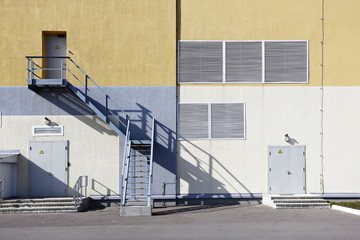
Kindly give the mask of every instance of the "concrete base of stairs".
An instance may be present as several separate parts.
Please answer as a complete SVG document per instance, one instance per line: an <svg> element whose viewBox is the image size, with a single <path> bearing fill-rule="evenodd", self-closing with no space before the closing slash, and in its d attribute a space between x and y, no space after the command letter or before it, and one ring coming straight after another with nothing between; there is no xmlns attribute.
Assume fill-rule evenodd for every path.
<svg viewBox="0 0 360 240"><path fill-rule="evenodd" d="M120 216L151 216L152 214L152 208L149 206L121 206L120 209Z"/></svg>
<svg viewBox="0 0 360 240"><path fill-rule="evenodd" d="M272 194L263 194L262 204L278 209L293 209L316 208L330 208L330 204L320 196L319 195L301 194L288 195Z"/></svg>

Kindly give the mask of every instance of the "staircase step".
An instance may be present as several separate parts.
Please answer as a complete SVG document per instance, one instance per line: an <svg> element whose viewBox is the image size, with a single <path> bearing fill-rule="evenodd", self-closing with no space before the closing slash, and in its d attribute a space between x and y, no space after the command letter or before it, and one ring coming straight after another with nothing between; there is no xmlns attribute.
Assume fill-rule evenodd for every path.
<svg viewBox="0 0 360 240"><path fill-rule="evenodd" d="M305 208L330 208L330 204L320 196L316 195L263 195L262 203L277 209L289 209L294 208L292 209Z"/></svg>
<svg viewBox="0 0 360 240"><path fill-rule="evenodd" d="M140 193L135 193L131 194L127 194L127 196L145 196L148 194Z"/></svg>
<svg viewBox="0 0 360 240"><path fill-rule="evenodd" d="M299 208L330 208L330 204L326 203L297 203L285 204L279 203L281 204L276 204L276 208L279 209Z"/></svg>
<svg viewBox="0 0 360 240"><path fill-rule="evenodd" d="M15 207L13 208L31 207L44 207L61 206L69 206L74 207L74 202L32 202L14 203L4 203L0 204L0 209L2 208Z"/></svg>
<svg viewBox="0 0 360 240"><path fill-rule="evenodd" d="M135 167L142 167L140 168L145 167L149 167L147 164L143 165L131 165L130 163L129 168L133 167L137 168Z"/></svg>
<svg viewBox="0 0 360 240"><path fill-rule="evenodd" d="M319 199L306 199L308 200L300 199L288 199L284 200L276 200L272 201L276 204L283 203L289 203L287 204L294 203L327 203L327 201Z"/></svg>
<svg viewBox="0 0 360 240"><path fill-rule="evenodd" d="M27 207L15 208L11 207L7 208L2 208L0 209L0 213L8 214L11 213L51 213L70 212L77 212L77 207L76 209L73 205L72 207Z"/></svg>
<svg viewBox="0 0 360 240"><path fill-rule="evenodd" d="M151 140L131 140L132 145L136 145L141 146L146 145L144 146L148 145L151 145Z"/></svg>
<svg viewBox="0 0 360 240"><path fill-rule="evenodd" d="M75 206L75 203L71 197L64 198L49 198L27 199L8 199L3 201L0 205L0 214L21 213L50 213L71 212L76 212L81 211L87 208L89 202L89 198L83 198L83 200Z"/></svg>
<svg viewBox="0 0 360 240"><path fill-rule="evenodd" d="M303 195L297 196L286 195L282 196L271 196L272 201L273 200L282 199L324 199L320 196L312 195Z"/></svg>
<svg viewBox="0 0 360 240"><path fill-rule="evenodd" d="M71 197L65 197L61 198L43 198L25 199L11 199L3 200L2 202L3 204L8 203L27 203L32 202L30 203L48 202L72 202L73 200L73 198Z"/></svg>

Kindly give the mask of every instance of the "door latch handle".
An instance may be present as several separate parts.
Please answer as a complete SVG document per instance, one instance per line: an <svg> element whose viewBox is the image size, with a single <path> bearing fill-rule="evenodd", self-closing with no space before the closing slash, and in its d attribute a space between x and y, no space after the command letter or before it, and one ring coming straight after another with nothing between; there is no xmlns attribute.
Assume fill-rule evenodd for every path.
<svg viewBox="0 0 360 240"><path fill-rule="evenodd" d="M288 175L292 174L290 171L286 171Z"/></svg>

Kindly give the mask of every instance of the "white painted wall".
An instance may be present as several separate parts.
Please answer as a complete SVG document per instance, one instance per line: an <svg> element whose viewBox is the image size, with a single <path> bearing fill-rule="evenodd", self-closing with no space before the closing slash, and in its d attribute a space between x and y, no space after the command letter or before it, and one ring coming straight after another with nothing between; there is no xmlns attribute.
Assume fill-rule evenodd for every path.
<svg viewBox="0 0 360 240"><path fill-rule="evenodd" d="M268 145L289 145L284 140L284 136L287 132L300 145L306 145L306 160L307 170L306 174L307 184L307 193L320 192L320 87L301 87L257 86L253 87L233 86L197 86L180 86L178 90L179 102L246 102L246 140L204 140L178 141L177 165L178 189L178 194L211 193L267 193L267 167L268 163L267 150Z"/></svg>
<svg viewBox="0 0 360 240"><path fill-rule="evenodd" d="M69 161L71 165L69 168L69 186L73 187L77 179L81 175L89 175L89 184L88 193L94 195L107 194L118 194L119 182L119 140L117 134L99 118L94 116L46 116L53 122L64 127L64 136L48 137L32 137L32 126L43 126L44 116L3 116L3 126L0 130L0 136L8 136L6 141L0 141L0 149L19 149L21 154L18 165L19 165L18 190L19 197L26 197L28 193L27 190L27 172L28 152L29 141L38 141L69 140Z"/></svg>
<svg viewBox="0 0 360 240"><path fill-rule="evenodd" d="M360 193L360 149L359 145L360 141L360 87L353 87L326 87L324 98L324 132L324 183L325 191L329 193Z"/></svg>

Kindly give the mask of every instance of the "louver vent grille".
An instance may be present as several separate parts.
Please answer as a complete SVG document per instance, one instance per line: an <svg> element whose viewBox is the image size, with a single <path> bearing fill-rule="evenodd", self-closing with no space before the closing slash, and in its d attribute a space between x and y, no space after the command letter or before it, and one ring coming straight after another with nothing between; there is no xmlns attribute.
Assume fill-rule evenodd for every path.
<svg viewBox="0 0 360 240"><path fill-rule="evenodd" d="M223 80L223 42L195 42L187 41L185 42L179 42L179 82L222 82Z"/></svg>
<svg viewBox="0 0 360 240"><path fill-rule="evenodd" d="M208 138L208 104L179 104L179 134L181 138Z"/></svg>
<svg viewBox="0 0 360 240"><path fill-rule="evenodd" d="M262 82L262 42L226 42L226 82Z"/></svg>
<svg viewBox="0 0 360 240"><path fill-rule="evenodd" d="M265 82L302 82L307 83L307 42L302 41L300 42L265 42Z"/></svg>
<svg viewBox="0 0 360 240"><path fill-rule="evenodd" d="M245 139L245 103L179 103L179 116L178 135L179 139L215 139L219 138L226 139Z"/></svg>
<svg viewBox="0 0 360 240"><path fill-rule="evenodd" d="M211 104L211 138L239 138L243 139L245 136L245 118L244 103L235 103L233 104Z"/></svg>
<svg viewBox="0 0 360 240"><path fill-rule="evenodd" d="M308 83L308 41L302 40L296 40L294 41L179 41L179 45L178 52L179 56L178 67L178 79L179 83Z"/></svg>
<svg viewBox="0 0 360 240"><path fill-rule="evenodd" d="M39 126L37 127L33 127L33 136L62 136L63 134L63 126L53 126L49 127L43 126Z"/></svg>

